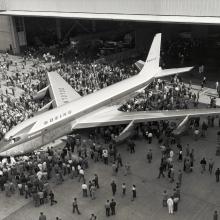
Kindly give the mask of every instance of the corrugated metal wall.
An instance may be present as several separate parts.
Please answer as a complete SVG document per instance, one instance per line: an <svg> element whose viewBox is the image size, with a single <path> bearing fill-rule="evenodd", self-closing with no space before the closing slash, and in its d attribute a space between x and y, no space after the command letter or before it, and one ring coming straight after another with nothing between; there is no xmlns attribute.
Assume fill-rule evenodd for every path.
<svg viewBox="0 0 220 220"><path fill-rule="evenodd" d="M6 1L4 0L0 0L0 12L2 10L6 10Z"/></svg>
<svg viewBox="0 0 220 220"><path fill-rule="evenodd" d="M220 0L6 0L0 0L1 1L6 3L7 10L17 10L40 11L55 11L70 12L74 12L107 13L132 14L142 14L165 15L174 15L197 16L220 16Z"/></svg>
<svg viewBox="0 0 220 220"><path fill-rule="evenodd" d="M9 18L8 16L0 16L0 50L6 50L10 48L10 44L12 44L11 34Z"/></svg>

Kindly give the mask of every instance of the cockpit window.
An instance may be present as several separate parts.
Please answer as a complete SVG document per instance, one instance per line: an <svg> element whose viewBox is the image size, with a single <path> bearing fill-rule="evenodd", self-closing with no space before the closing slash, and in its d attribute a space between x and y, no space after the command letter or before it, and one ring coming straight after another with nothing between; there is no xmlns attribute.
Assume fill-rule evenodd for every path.
<svg viewBox="0 0 220 220"><path fill-rule="evenodd" d="M8 134L5 135L3 139L5 143L8 143L12 144L19 141L19 139L20 141L22 137L26 135L35 124L37 122L32 122L34 123L30 124L17 132L17 133L12 134L11 132L10 136L11 134L10 138Z"/></svg>
<svg viewBox="0 0 220 220"><path fill-rule="evenodd" d="M18 142L21 138L20 137L16 137L12 139L14 142Z"/></svg>

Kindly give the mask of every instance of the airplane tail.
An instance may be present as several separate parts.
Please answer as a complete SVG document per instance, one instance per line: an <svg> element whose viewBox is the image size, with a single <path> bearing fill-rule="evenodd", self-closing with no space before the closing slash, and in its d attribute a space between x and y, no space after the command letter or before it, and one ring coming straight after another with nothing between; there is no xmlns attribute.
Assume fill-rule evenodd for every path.
<svg viewBox="0 0 220 220"><path fill-rule="evenodd" d="M161 37L161 33L157 33L154 38L150 49L147 58L145 62L144 62L140 60L135 63L136 67L140 70L140 75L146 75L152 77L160 78L161 77L169 76L175 74L186 72L190 71L193 67L186 67L180 68L166 69L164 70L159 67L160 57Z"/></svg>
<svg viewBox="0 0 220 220"><path fill-rule="evenodd" d="M139 61L135 64L138 66L139 64L144 66L143 67L140 73L141 75L144 74L154 74L156 73L155 70L159 69L160 56L161 38L161 33L157 33L154 38L149 52L145 63L143 65L143 61Z"/></svg>

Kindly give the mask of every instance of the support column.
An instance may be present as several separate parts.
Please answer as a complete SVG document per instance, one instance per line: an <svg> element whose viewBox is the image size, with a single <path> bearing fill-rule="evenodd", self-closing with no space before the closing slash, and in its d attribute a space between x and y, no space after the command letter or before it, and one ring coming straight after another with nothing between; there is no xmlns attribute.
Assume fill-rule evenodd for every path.
<svg viewBox="0 0 220 220"><path fill-rule="evenodd" d="M9 16L9 22L11 37L11 42L10 47L13 47L9 49L12 49L14 54L19 54L20 52L19 40L18 35L16 29L15 21L13 16Z"/></svg>

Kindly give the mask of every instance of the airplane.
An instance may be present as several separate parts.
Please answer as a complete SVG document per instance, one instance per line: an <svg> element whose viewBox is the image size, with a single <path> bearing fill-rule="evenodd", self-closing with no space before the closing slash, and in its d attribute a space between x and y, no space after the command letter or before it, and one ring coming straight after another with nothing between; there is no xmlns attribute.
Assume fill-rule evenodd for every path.
<svg viewBox="0 0 220 220"><path fill-rule="evenodd" d="M37 94L42 97L48 90L52 99L48 104L41 109L41 113L18 124L6 133L0 143L0 156L4 157L22 155L33 151L59 138L67 135L77 129L122 124L128 124L125 129L128 130L133 124L147 121L164 120L195 116L212 115L220 115L220 109L207 109L185 110L154 111L126 112L122 112L118 110L119 105L119 101L131 95L142 88L146 88L154 79L179 73L189 71L194 67L188 67L169 69L163 70L159 65L160 58L161 32L155 35L145 63L142 61L137 61L136 65L142 67L140 72L136 75L117 83L104 88L86 96L82 97L56 72L48 72L47 74L49 85ZM52 105L53 109L45 111L51 107Z"/></svg>

